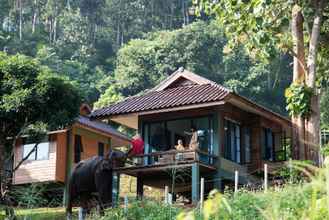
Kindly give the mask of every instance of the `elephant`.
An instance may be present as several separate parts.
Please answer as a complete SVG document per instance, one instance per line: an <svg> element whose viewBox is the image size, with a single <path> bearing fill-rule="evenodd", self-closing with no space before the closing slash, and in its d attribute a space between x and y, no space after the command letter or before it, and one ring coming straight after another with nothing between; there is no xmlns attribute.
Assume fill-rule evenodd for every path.
<svg viewBox="0 0 329 220"><path fill-rule="evenodd" d="M126 154L120 151L111 151L110 154L104 157L102 156L96 156L79 162L71 174L69 181L68 190L68 197L66 211L67 215L67 219L71 219L72 213L72 206L74 205L82 207L85 211L96 205L90 202L96 201L100 208L101 214L103 214L103 208L106 206L112 205L112 186L113 168L120 167L124 166L125 161L127 157Z"/></svg>

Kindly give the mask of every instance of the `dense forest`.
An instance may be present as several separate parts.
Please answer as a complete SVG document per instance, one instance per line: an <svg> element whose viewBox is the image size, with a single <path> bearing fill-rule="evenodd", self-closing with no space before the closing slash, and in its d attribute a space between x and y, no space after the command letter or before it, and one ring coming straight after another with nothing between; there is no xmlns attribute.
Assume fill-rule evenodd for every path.
<svg viewBox="0 0 329 220"><path fill-rule="evenodd" d="M203 14L195 17L195 9L192 4L192 0L170 0L166 1L156 0L7 0L0 0L1 9L0 16L1 27L0 34L0 49L10 54L21 53L36 58L40 63L77 86L85 102L93 105L98 108L112 103L125 97L142 92L150 88L181 66L211 79L282 114L286 114L284 92L291 82L292 78L292 56L278 51L273 51L272 58L268 61L260 60L245 51L244 44L232 49L226 46L228 41L223 31L225 27L218 24L212 16Z"/></svg>

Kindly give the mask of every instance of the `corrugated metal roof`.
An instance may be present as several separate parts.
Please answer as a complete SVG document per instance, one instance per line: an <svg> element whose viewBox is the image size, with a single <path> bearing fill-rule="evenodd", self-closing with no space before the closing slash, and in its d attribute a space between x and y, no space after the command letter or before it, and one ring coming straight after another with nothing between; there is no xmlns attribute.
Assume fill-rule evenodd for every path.
<svg viewBox="0 0 329 220"><path fill-rule="evenodd" d="M184 86L162 90L163 91L155 91L153 90L143 95L128 98L123 101L105 108L99 109L92 112L90 116L93 118L98 118L113 115L132 113L144 111L155 110L188 105L205 103L209 102L220 101L224 99L230 92L229 90L224 87L217 84L202 84L200 85L196 85Z"/></svg>
<svg viewBox="0 0 329 220"><path fill-rule="evenodd" d="M79 116L76 121L76 122L88 127L99 131L104 132L110 135L113 135L119 138L123 139L127 141L130 141L130 138L115 129L109 125L103 122L98 121L94 120L93 121L88 117L83 116Z"/></svg>

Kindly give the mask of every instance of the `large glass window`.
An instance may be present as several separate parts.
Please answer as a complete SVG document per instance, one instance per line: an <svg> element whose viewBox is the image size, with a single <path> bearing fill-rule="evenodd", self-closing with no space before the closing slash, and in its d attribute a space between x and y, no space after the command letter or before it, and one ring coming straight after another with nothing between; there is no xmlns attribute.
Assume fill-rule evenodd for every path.
<svg viewBox="0 0 329 220"><path fill-rule="evenodd" d="M233 161L239 163L241 162L241 146L240 125L237 123L230 120L225 120L225 128L224 126L225 132L225 143L224 156L225 158Z"/></svg>
<svg viewBox="0 0 329 220"><path fill-rule="evenodd" d="M191 118L172 120L150 123L145 124L144 129L144 138L149 145L150 148L149 151L166 151L171 149L175 149L175 145L177 145L178 141L181 140L186 150L188 150L190 146L191 141L193 133L198 136L196 137L198 149L202 150L206 152L212 152L212 117L201 117L199 118ZM195 130L192 133L192 127Z"/></svg>
<svg viewBox="0 0 329 220"><path fill-rule="evenodd" d="M45 160L49 159L49 142L41 142L43 143L39 143L34 152L30 154L30 155L27 160ZM35 146L35 143L31 143L33 144L27 144L23 145L23 158L27 157L31 151L32 151Z"/></svg>
<svg viewBox="0 0 329 220"><path fill-rule="evenodd" d="M170 147L167 137L168 136L168 132L166 129L165 123L164 122L161 122L157 123L152 123L148 126L150 126L150 133L148 139L149 137L150 150L153 151L165 151L169 149Z"/></svg>

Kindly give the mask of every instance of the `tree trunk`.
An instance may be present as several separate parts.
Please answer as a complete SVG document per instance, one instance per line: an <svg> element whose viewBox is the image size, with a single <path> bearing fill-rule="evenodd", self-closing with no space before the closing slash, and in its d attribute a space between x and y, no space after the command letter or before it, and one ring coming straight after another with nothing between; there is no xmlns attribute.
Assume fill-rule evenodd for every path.
<svg viewBox="0 0 329 220"><path fill-rule="evenodd" d="M22 0L20 0L18 1L19 5L19 39L22 40L22 27L23 23L22 12Z"/></svg>
<svg viewBox="0 0 329 220"><path fill-rule="evenodd" d="M309 52L307 62L308 73L306 76L306 82L307 86L313 89L314 94L311 99L311 113L307 121L306 132L307 136L308 150L310 155L309 159L313 159L314 161L318 162L318 156L320 140L320 110L319 93L315 86L316 76L317 49L318 47L322 16L323 12L324 4L323 6L324 0L318 0L316 3L316 12L314 17L313 24L310 41L309 42Z"/></svg>
<svg viewBox="0 0 329 220"><path fill-rule="evenodd" d="M298 5L295 5L292 10L292 30L293 48L294 54L293 77L293 83L304 83L305 79L305 57L304 46L303 23L303 17L301 9ZM294 159L305 159L305 120L300 116L292 116L293 132L293 153Z"/></svg>
<svg viewBox="0 0 329 220"><path fill-rule="evenodd" d="M5 153L5 140L2 138L0 138L0 179L1 199L3 198L4 190L5 190L4 188L5 178L4 165L5 157L4 159Z"/></svg>

